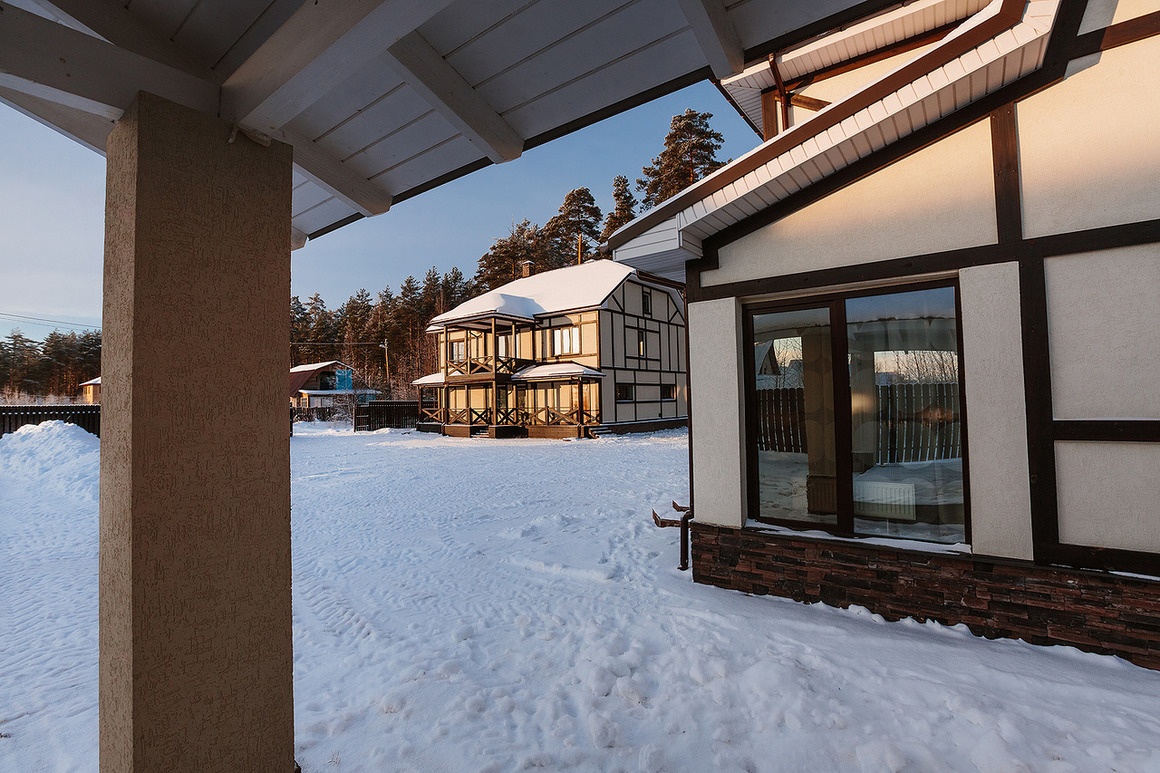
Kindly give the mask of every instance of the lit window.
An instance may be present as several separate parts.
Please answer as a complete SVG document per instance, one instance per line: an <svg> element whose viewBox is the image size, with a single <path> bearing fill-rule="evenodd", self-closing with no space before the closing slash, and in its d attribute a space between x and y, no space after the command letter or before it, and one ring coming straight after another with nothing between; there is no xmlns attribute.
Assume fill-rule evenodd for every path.
<svg viewBox="0 0 1160 773"><path fill-rule="evenodd" d="M579 328L575 326L566 327L554 328L552 331L552 353L557 356L568 354L580 353L580 335Z"/></svg>
<svg viewBox="0 0 1160 773"><path fill-rule="evenodd" d="M632 402L634 399L634 384L623 384L619 383L615 385L615 398L617 402Z"/></svg>
<svg viewBox="0 0 1160 773"><path fill-rule="evenodd" d="M466 358L466 349L464 341L452 341L449 345L449 360L453 362L463 362Z"/></svg>
<svg viewBox="0 0 1160 773"><path fill-rule="evenodd" d="M638 356L642 358L647 357L647 350L646 331L642 329L637 329L637 344Z"/></svg>

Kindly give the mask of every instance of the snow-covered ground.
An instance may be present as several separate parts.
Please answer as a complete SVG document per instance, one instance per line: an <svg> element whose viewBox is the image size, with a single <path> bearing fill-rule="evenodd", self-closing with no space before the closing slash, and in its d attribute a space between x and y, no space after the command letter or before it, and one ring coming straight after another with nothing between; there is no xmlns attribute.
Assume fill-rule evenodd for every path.
<svg viewBox="0 0 1160 773"><path fill-rule="evenodd" d="M682 432L578 442L458 440L394 431L358 435L332 427L300 425L292 442L296 755L305 771L506 771L532 768L590 771L1160 771L1160 675L1112 658L1009 641L987 642L961 629L909 622L889 624L864 611L812 606L699 586L677 570L677 530L652 527L648 510L687 497L686 437ZM0 438L0 771L95 770L97 742L97 440L74 427L53 422Z"/></svg>

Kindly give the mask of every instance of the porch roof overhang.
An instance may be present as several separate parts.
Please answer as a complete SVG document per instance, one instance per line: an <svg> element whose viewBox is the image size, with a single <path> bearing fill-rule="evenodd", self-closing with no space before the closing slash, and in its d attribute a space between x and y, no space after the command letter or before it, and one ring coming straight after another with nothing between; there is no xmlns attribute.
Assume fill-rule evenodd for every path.
<svg viewBox="0 0 1160 773"><path fill-rule="evenodd" d="M423 387L424 386L440 386L446 383L445 375L442 371L438 371L419 378L412 381L412 385Z"/></svg>
<svg viewBox="0 0 1160 773"><path fill-rule="evenodd" d="M740 72L745 61L893 4L893 0L754 0L731 4L721 0L606 0L578 3L565 0L478 2L471 0L241 0L223 3L188 0L6 0L0 16L0 101L102 154L110 128L141 90L232 122L249 136L279 140L294 146L293 246L488 165L518 158L523 151L709 76L721 78Z"/></svg>
<svg viewBox="0 0 1160 773"><path fill-rule="evenodd" d="M604 378L606 374L600 370L591 368L572 362L564 362L529 366L512 375L512 381L544 381L578 379L583 380Z"/></svg>
<svg viewBox="0 0 1160 773"><path fill-rule="evenodd" d="M1061 0L992 0L933 46L842 100L833 103L619 229L604 246L618 260L667 278L684 280L686 261L700 259L704 240L935 121L1041 68ZM872 19L869 23L894 30L911 9L907 6ZM960 4L966 0L923 0L926 7Z"/></svg>

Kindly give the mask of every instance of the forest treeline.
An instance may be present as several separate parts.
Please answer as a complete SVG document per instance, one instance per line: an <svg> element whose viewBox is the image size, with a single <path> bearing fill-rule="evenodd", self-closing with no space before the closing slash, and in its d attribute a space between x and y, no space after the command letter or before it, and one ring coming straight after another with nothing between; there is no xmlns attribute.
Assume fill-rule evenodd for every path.
<svg viewBox="0 0 1160 773"><path fill-rule="evenodd" d="M661 153L643 168L634 188L642 195L638 201L628 178L620 174L612 180L613 209L604 216L587 186L568 191L556 214L541 226L526 219L515 223L478 260L470 278L457 267L441 274L434 266L421 280L409 275L394 292L389 286L374 295L364 288L332 310L317 292L304 300L298 295L290 299L291 341L290 366L338 359L354 368L357 380L397 399L416 396L411 381L436 369L435 339L425 332L432 318L481 293L500 286L520 276L524 262L536 273L603 256L595 249L615 231L636 216L639 208L652 208L723 165L716 157L724 138L709 126L710 114L690 110L673 117ZM99 375L100 332L66 333L54 332L39 343L15 331L0 343L0 391L6 394L77 396L80 383Z"/></svg>
<svg viewBox="0 0 1160 773"><path fill-rule="evenodd" d="M76 397L79 393L79 385L99 375L100 371L101 331L88 329L82 332L60 332L55 330L40 341L29 338L19 330L13 330L6 338L0 339L0 402L23 402L30 398L47 396Z"/></svg>

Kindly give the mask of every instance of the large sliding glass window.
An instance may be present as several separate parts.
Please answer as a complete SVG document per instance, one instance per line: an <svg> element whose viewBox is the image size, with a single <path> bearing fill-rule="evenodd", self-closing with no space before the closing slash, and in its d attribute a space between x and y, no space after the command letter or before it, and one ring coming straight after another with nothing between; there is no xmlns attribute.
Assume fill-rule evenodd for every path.
<svg viewBox="0 0 1160 773"><path fill-rule="evenodd" d="M799 526L817 525L837 533L897 537L948 543L967 542L958 339L955 286L942 286L908 291L824 298L811 306L757 308L747 319L753 348L749 432L750 454L755 470L750 511L759 519Z"/></svg>

